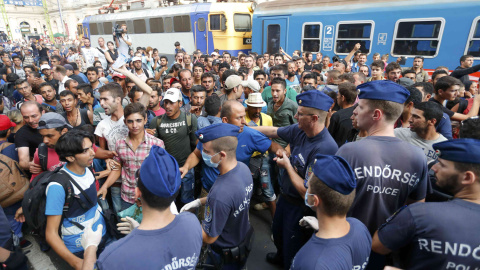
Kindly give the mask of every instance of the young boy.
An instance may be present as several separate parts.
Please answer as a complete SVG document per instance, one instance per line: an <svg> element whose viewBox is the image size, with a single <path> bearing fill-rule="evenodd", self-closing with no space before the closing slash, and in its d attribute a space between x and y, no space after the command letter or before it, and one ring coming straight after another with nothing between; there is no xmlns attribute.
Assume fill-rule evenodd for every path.
<svg viewBox="0 0 480 270"><path fill-rule="evenodd" d="M376 80L384 80L385 78L383 77L384 67L384 62L381 60L375 60L371 65L371 73L372 77L367 80L368 82Z"/></svg>

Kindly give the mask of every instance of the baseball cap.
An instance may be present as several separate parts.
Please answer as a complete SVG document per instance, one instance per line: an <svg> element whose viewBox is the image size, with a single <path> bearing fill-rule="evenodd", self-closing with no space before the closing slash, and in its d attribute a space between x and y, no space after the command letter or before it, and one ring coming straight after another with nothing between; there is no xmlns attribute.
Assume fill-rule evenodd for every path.
<svg viewBox="0 0 480 270"><path fill-rule="evenodd" d="M112 75L112 78L116 77L123 78L123 79L127 77L126 76L120 73L116 72L115 71Z"/></svg>
<svg viewBox="0 0 480 270"><path fill-rule="evenodd" d="M212 63L212 65L218 65L222 62L218 59L215 59Z"/></svg>
<svg viewBox="0 0 480 270"><path fill-rule="evenodd" d="M178 88L169 88L166 92L163 99L166 100L170 100L172 102L176 102L180 100L181 100L181 96L180 91Z"/></svg>
<svg viewBox="0 0 480 270"><path fill-rule="evenodd" d="M242 85L243 87L247 87L251 89L255 92L256 92L260 91L260 87L259 83L255 80L251 79L246 80L248 81L242 81Z"/></svg>
<svg viewBox="0 0 480 270"><path fill-rule="evenodd" d="M48 65L41 65L40 70L46 69L50 69L52 68Z"/></svg>
<svg viewBox="0 0 480 270"><path fill-rule="evenodd" d="M61 115L57 113L51 112L42 115L39 122L37 130L38 129L49 129L61 127L67 127L72 128L72 126L66 122L65 118Z"/></svg>
<svg viewBox="0 0 480 270"><path fill-rule="evenodd" d="M68 64L65 64L64 67L66 70L70 70L73 71L74 70L72 65Z"/></svg>
<svg viewBox="0 0 480 270"><path fill-rule="evenodd" d="M16 126L16 124L9 119L8 116L4 115L0 115L0 131L4 131Z"/></svg>
<svg viewBox="0 0 480 270"><path fill-rule="evenodd" d="M212 56L215 55L219 56L219 53L215 52L212 52L211 54Z"/></svg>
<svg viewBox="0 0 480 270"><path fill-rule="evenodd" d="M142 61L142 58L140 57L133 57L132 60L132 62L138 61Z"/></svg>
<svg viewBox="0 0 480 270"><path fill-rule="evenodd" d="M226 79L225 84L226 89L232 89L243 83L243 81L241 77L237 75L231 75Z"/></svg>

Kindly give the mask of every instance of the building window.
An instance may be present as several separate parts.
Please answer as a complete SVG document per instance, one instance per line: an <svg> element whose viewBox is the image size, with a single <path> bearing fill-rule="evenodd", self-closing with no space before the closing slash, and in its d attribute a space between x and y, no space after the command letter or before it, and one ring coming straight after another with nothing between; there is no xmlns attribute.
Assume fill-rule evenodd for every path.
<svg viewBox="0 0 480 270"><path fill-rule="evenodd" d="M163 18L152 18L149 20L150 28L150 32L153 33L163 33L164 31L164 29Z"/></svg>
<svg viewBox="0 0 480 270"><path fill-rule="evenodd" d="M339 22L337 25L337 33L335 47L335 54L342 54L347 55L354 48L355 44L360 43L361 47L361 52L368 54L370 53L371 45L372 41L374 24L370 21L351 21L347 22Z"/></svg>
<svg viewBox="0 0 480 270"><path fill-rule="evenodd" d="M307 23L309 24L304 24L302 36L302 52L319 52L321 47L321 36L322 24L320 23Z"/></svg>
<svg viewBox="0 0 480 270"><path fill-rule="evenodd" d="M141 19L139 20L133 20L134 29L134 33L137 34L146 33L146 27L145 20Z"/></svg>
<svg viewBox="0 0 480 270"><path fill-rule="evenodd" d="M417 56L434 57L437 55L440 45L441 38L443 33L444 21L443 17L438 19L406 19L397 21L394 34L394 38L392 44L392 56Z"/></svg>
<svg viewBox="0 0 480 270"><path fill-rule="evenodd" d="M234 28L236 32L250 32L252 28L251 22L251 18L249 14L234 14Z"/></svg>
<svg viewBox="0 0 480 270"><path fill-rule="evenodd" d="M473 21L467 44L465 51L465 55L471 55L475 57L476 58L480 58L480 17L476 17Z"/></svg>

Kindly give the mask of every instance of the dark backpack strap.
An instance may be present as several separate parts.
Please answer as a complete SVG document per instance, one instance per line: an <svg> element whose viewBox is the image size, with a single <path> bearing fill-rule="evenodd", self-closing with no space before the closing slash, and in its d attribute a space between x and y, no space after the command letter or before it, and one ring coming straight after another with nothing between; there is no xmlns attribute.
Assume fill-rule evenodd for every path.
<svg viewBox="0 0 480 270"><path fill-rule="evenodd" d="M40 163L40 165L42 169L42 171L48 171L47 165L48 163L48 148L46 144L42 143L41 143L38 148L38 155Z"/></svg>
<svg viewBox="0 0 480 270"><path fill-rule="evenodd" d="M143 70L147 78L150 78L149 74L147 70L148 69L143 68Z"/></svg>
<svg viewBox="0 0 480 270"><path fill-rule="evenodd" d="M98 47L95 48L102 54L104 55L106 54L102 51L104 50L102 50Z"/></svg>

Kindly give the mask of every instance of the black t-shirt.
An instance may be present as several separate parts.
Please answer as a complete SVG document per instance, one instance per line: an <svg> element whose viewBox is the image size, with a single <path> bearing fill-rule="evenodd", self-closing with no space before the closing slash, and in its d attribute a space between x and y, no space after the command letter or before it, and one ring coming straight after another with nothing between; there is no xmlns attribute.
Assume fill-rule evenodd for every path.
<svg viewBox="0 0 480 270"><path fill-rule="evenodd" d="M451 118L455 113L444 106L443 105L443 104L439 102L435 99L433 97L428 101L437 102L435 103L440 104L443 111L445 113Z"/></svg>
<svg viewBox="0 0 480 270"><path fill-rule="evenodd" d="M29 147L29 153L30 157L33 157L36 150L39 144L43 142L43 138L42 137L37 129L33 129L29 126L26 124L16 132L15 139L15 144L16 148L25 147Z"/></svg>
<svg viewBox="0 0 480 270"><path fill-rule="evenodd" d="M0 76L7 75L7 67L4 66L3 68L0 68Z"/></svg>
<svg viewBox="0 0 480 270"><path fill-rule="evenodd" d="M39 57L42 58L48 58L48 49L46 47L42 47L41 51L40 49L39 52Z"/></svg>
<svg viewBox="0 0 480 270"><path fill-rule="evenodd" d="M58 93L59 86L59 84L58 80L54 79L50 80L45 79L46 83L50 84Z"/></svg>
<svg viewBox="0 0 480 270"><path fill-rule="evenodd" d="M78 82L79 84L86 83L79 75L77 75L73 74L69 76L69 78L74 80Z"/></svg>
<svg viewBox="0 0 480 270"><path fill-rule="evenodd" d="M332 115L328 129L331 135L334 139L339 147L343 145L347 140L349 133L353 129L351 117L356 106L353 106L348 108L339 110Z"/></svg>

